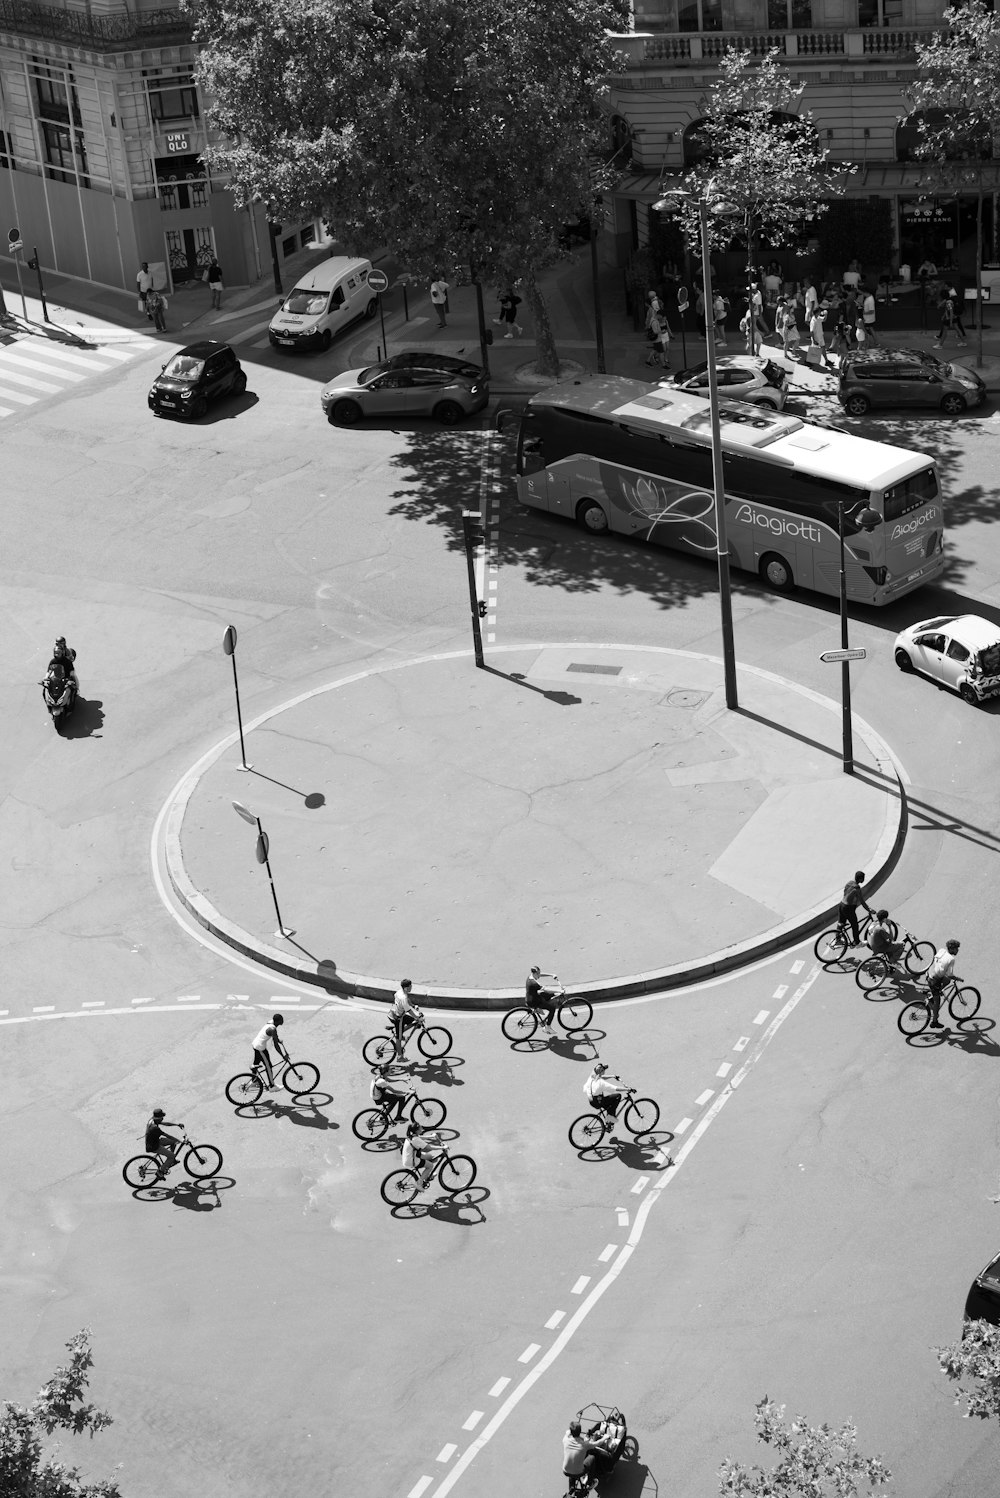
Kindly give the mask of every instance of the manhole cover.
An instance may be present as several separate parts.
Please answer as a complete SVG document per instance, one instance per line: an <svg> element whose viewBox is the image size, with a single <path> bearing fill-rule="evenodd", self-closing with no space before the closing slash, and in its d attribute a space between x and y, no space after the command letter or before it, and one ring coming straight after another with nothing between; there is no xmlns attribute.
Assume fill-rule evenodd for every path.
<svg viewBox="0 0 1000 1498"><path fill-rule="evenodd" d="M619 675L622 667L585 663L572 663L567 666L567 672L573 672L612 675Z"/></svg>
<svg viewBox="0 0 1000 1498"><path fill-rule="evenodd" d="M667 694L666 699L670 706L685 709L693 709L698 707L708 700L710 693L688 689L673 689Z"/></svg>

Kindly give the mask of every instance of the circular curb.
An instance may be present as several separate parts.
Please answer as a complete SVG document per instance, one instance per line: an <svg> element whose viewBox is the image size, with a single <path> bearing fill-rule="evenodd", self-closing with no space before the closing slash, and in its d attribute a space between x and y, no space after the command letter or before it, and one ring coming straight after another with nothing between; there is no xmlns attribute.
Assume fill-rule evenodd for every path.
<svg viewBox="0 0 1000 1498"><path fill-rule="evenodd" d="M201 778L239 738L235 731L214 745L189 768L174 787L156 818L151 840L151 857L155 868L159 846L173 892L191 916L210 933L245 956L297 982L317 987L330 994L391 1002L397 981L352 973L331 964L300 962L227 920L193 885L184 865L180 836L186 808ZM749 940L724 947L702 959L593 984L571 985L566 993L600 1003L684 986L742 967L798 942L836 914L839 904L839 890L825 902ZM896 801L896 818L888 815L871 864L876 871L865 884L871 894L895 867L906 837L907 806L903 775L888 745L867 722L852 715L854 730L868 748L886 785L886 796ZM367 678L430 663L472 658L473 651L459 650L425 655L355 672L283 702L244 725L244 735L303 702ZM522 988L472 989L421 986L420 998L434 1007L461 1010L504 1010L524 1001ZM739 664L739 670L796 692L839 716L840 703L762 668ZM674 650L656 646L628 646L630 650L692 658L722 665L721 658L706 653ZM513 653L554 648L544 643L492 646L489 654ZM622 649L621 644L566 642L558 649Z"/></svg>

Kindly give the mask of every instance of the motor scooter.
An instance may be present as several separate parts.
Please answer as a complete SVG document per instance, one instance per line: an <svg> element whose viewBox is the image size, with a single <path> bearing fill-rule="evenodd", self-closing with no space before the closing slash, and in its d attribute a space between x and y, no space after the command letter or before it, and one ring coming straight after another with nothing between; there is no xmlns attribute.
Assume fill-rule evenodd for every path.
<svg viewBox="0 0 1000 1498"><path fill-rule="evenodd" d="M72 712L76 704L77 692L74 682L64 676L60 677L52 670L41 683L44 701L56 731L60 731L63 722Z"/></svg>

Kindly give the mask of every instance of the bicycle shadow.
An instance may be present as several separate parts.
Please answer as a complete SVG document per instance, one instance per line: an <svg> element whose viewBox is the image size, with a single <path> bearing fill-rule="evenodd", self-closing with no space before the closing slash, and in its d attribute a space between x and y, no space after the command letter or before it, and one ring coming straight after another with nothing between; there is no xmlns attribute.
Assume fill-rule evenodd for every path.
<svg viewBox="0 0 1000 1498"><path fill-rule="evenodd" d="M327 1118L319 1110L333 1102L332 1094L316 1092L293 1097L288 1103L276 1098L264 1098L250 1104L239 1105L234 1110L237 1117L250 1120L269 1118L285 1119L299 1126L327 1130L340 1130L341 1124Z"/></svg>
<svg viewBox="0 0 1000 1498"><path fill-rule="evenodd" d="M179 1181L173 1187L164 1182L135 1189L132 1193L134 1199L150 1203L169 1201L187 1210L203 1212L218 1209L222 1204L220 1191L231 1189L236 1183L234 1178L218 1176L203 1180L189 1179Z"/></svg>
<svg viewBox="0 0 1000 1498"><path fill-rule="evenodd" d="M584 1062L594 1060L598 1054L596 1043L589 1033L578 1032L573 1034L561 1035L557 1033L550 1036L535 1034L525 1039L510 1042L510 1049L519 1054L539 1054L549 1052L568 1060ZM578 1046L586 1046L590 1048L589 1054L578 1052ZM597 1031L595 1036L599 1039L605 1038L606 1032Z"/></svg>
<svg viewBox="0 0 1000 1498"><path fill-rule="evenodd" d="M934 1049L945 1044L963 1050L972 1055L983 1055L993 1058L1000 1057L1000 1045L988 1034L996 1027L996 1022L987 1016L974 1016L964 1021L943 1021L943 1029L935 1031L927 1029L916 1035L904 1037L907 1045L917 1049Z"/></svg>
<svg viewBox="0 0 1000 1498"><path fill-rule="evenodd" d="M391 1216L403 1220L415 1220L428 1219L452 1225L471 1226L484 1224L487 1220L480 1204L492 1195L487 1187L475 1185L454 1194L444 1193L432 1200L424 1202L418 1201L391 1208Z"/></svg>
<svg viewBox="0 0 1000 1498"><path fill-rule="evenodd" d="M613 1133L600 1143L577 1151L578 1159L586 1163L602 1163L617 1158L627 1169L650 1173L658 1173L670 1168L674 1163L665 1148L676 1136L670 1131L658 1130L636 1137L619 1137Z"/></svg>
<svg viewBox="0 0 1000 1498"><path fill-rule="evenodd" d="M465 1058L450 1054L446 1057L436 1058L415 1057L412 1061L403 1063L404 1069L408 1067L412 1076L418 1076L425 1082L443 1087L465 1086L464 1081L453 1074L453 1068L466 1065Z"/></svg>

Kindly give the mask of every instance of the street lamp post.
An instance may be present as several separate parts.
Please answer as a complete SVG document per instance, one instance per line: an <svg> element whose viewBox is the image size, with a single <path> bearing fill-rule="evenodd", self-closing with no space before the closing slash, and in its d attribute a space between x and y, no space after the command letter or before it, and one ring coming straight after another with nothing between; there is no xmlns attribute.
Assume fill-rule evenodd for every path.
<svg viewBox="0 0 1000 1498"><path fill-rule="evenodd" d="M841 660L842 675L843 767L844 774L853 775L854 769L850 672L850 662L847 657ZM841 636L841 650L846 653L849 649L846 573L845 533L844 529L845 506L841 504L838 509L839 561L839 597ZM863 531L870 532L883 522L880 515L866 506L852 516Z"/></svg>

